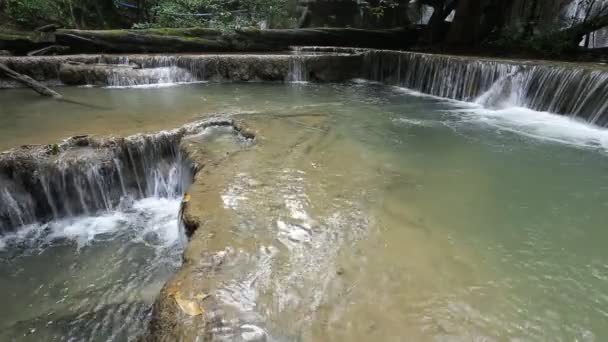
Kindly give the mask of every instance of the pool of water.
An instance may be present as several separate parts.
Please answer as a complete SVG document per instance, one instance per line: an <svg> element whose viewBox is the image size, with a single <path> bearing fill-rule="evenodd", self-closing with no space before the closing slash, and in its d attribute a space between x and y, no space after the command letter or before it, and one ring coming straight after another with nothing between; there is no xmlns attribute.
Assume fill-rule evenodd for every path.
<svg viewBox="0 0 608 342"><path fill-rule="evenodd" d="M29 143L47 143L74 134L127 134L175 127L197 118L223 114L248 120L257 132L256 147L224 163L219 191L222 219L200 228L214 233L214 244L209 248L223 251L227 258L220 272L210 274L211 291L231 318L262 328L272 341L372 341L570 340L601 341L608 338L608 231L604 229L608 213L608 132L559 116L516 108L489 111L475 105L429 97L403 89L357 82L343 85L291 84L203 84L151 89L61 88L66 97L88 105L40 99L24 90L0 91L0 145L3 149ZM173 268L156 265L154 257L174 249L151 247L138 237L163 210L153 207L122 214L120 234L102 232L92 239L81 237L82 224L58 223L21 252L15 252L15 243L3 243L0 324L10 337L56 328L56 336L74 336L95 329L130 335L122 320L102 319L99 327L85 323L87 315L112 305L112 286L129 288L128 275L141 276L135 269L151 267L166 275ZM150 314L134 303L152 301L166 276L151 285L128 289L122 318ZM104 290L95 287L97 277L124 279ZM48 248L48 236L59 230L63 242ZM74 287L78 296L63 307Z"/></svg>

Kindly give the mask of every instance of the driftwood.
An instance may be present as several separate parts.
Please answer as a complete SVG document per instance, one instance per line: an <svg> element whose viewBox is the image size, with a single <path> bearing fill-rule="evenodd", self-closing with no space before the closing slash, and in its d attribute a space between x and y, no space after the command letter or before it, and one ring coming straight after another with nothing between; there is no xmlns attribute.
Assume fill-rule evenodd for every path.
<svg viewBox="0 0 608 342"><path fill-rule="evenodd" d="M44 48L28 52L26 56L40 56L49 54L54 53L60 53L65 52L69 50L69 47L65 46L57 45L53 45L45 47Z"/></svg>
<svg viewBox="0 0 608 342"><path fill-rule="evenodd" d="M30 77L26 75L21 74L9 68L5 64L0 64L0 72L3 73L10 78L15 80L27 86L42 95L52 97L58 99L63 97L60 94L52 90Z"/></svg>

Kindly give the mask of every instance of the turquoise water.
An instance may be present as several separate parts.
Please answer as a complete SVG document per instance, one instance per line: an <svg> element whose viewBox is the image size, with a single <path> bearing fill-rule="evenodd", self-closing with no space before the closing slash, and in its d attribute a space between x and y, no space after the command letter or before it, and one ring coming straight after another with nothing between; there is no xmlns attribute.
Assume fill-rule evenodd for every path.
<svg viewBox="0 0 608 342"><path fill-rule="evenodd" d="M204 84L156 89L62 89L67 96L108 108L90 109L71 104L34 101L21 90L0 92L0 145L6 147L82 133L124 134L176 127L193 119L223 114L247 121L258 133L255 147L226 164L217 190L224 219L202 228L214 232L215 248L226 253L228 260L222 271L211 275L211 293L236 319L262 328L271 340L337 341L381 341L561 340L602 341L608 338L608 232L605 228L608 217L608 132L559 116L517 108L489 111L470 104L423 96L406 90L364 83L342 85ZM37 300L17 298L4 285L2 300L26 306ZM23 267L29 257L3 264L5 268ZM49 273L58 272L51 261L35 260L49 265ZM48 128L41 135L41 124Z"/></svg>

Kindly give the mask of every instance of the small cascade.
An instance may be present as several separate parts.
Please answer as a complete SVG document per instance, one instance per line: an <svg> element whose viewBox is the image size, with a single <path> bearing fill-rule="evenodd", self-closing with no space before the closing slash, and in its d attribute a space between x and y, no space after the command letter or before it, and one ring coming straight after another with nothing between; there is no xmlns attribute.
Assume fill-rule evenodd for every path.
<svg viewBox="0 0 608 342"><path fill-rule="evenodd" d="M464 101L475 102L490 108L523 107L539 111L543 111L572 116L599 126L608 126L608 70L563 64L539 64L517 63L506 61L478 59L468 59L463 57L434 55L408 52L382 51L369 51L365 53L364 74L371 80L404 87L435 96Z"/></svg>
<svg viewBox="0 0 608 342"><path fill-rule="evenodd" d="M134 57L126 56L104 56L101 62L107 64L121 66L116 68L107 68L102 71L105 73L105 84L110 87L130 87L148 85L162 85L167 84L190 83L199 81L193 68L184 68L179 65L179 57L173 56L164 56L138 56Z"/></svg>
<svg viewBox="0 0 608 342"><path fill-rule="evenodd" d="M160 85L166 84L189 83L196 82L197 80L191 73L184 69L175 66L171 67L164 67L144 69L127 70L115 69L107 69L107 85L111 87L131 87L136 86L157 84Z"/></svg>
<svg viewBox="0 0 608 342"><path fill-rule="evenodd" d="M368 51L365 56L365 73L370 80L401 86L436 96L465 101L472 101L491 88L494 83L517 70L518 66L495 61L475 60L469 60L459 57L430 55L426 54L384 51Z"/></svg>
<svg viewBox="0 0 608 342"><path fill-rule="evenodd" d="M475 102L484 106L485 107L495 109L502 109L510 107L517 106L518 102L521 97L521 89L522 75L521 70L517 70L506 75L495 82L489 90L479 96L475 101Z"/></svg>
<svg viewBox="0 0 608 342"><path fill-rule="evenodd" d="M194 168L183 155L179 147L179 134L160 133L155 135L141 135L119 140L112 140L100 143L85 137L72 139L61 146L45 147L30 151L18 151L3 155L0 164L0 233L21 226L37 222L113 210L122 202L149 197L166 198L176 198L183 194L193 176Z"/></svg>
<svg viewBox="0 0 608 342"><path fill-rule="evenodd" d="M287 79L290 82L308 82L308 74L305 57L296 55L289 60L289 69Z"/></svg>
<svg viewBox="0 0 608 342"><path fill-rule="evenodd" d="M198 134L209 127L220 126L234 126L230 120L213 120L199 122L171 131L148 135L137 135L125 138L96 139L84 136L71 138L58 145L25 147L0 154L0 233L12 231L25 225L81 215L112 211L125 203L144 198L178 198L184 194L194 177L195 166L181 149L180 144L184 136Z"/></svg>
<svg viewBox="0 0 608 342"><path fill-rule="evenodd" d="M571 115L602 127L608 126L608 71L579 68L571 68L551 66L534 66L529 68L522 75L521 95L518 104L521 106L536 110Z"/></svg>

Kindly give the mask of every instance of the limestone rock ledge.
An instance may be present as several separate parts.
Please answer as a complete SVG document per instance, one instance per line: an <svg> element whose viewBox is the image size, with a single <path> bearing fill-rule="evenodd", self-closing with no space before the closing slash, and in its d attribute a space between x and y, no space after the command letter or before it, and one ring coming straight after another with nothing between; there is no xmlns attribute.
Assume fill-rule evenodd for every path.
<svg viewBox="0 0 608 342"><path fill-rule="evenodd" d="M29 76L47 85L77 85L122 86L149 84L168 82L228 81L300 81L305 80L327 82L338 82L353 78L360 77L362 55L350 53L309 53L297 54L283 53L281 54L245 54L163 55L78 55L35 57L0 57L0 62L18 72ZM0 88L11 88L16 86L13 82L0 76Z"/></svg>

